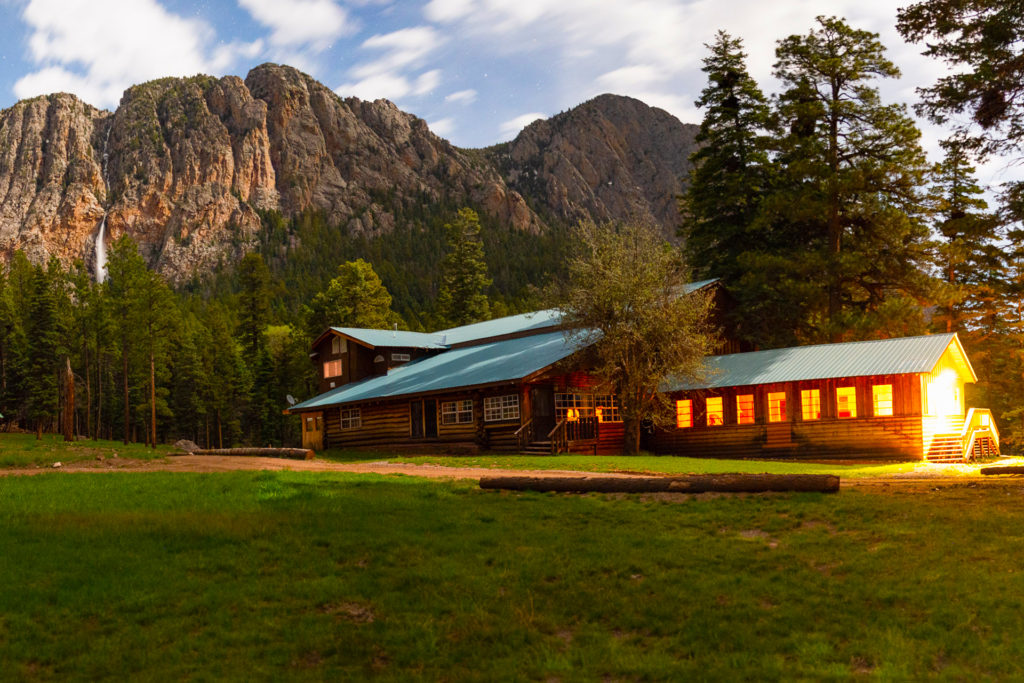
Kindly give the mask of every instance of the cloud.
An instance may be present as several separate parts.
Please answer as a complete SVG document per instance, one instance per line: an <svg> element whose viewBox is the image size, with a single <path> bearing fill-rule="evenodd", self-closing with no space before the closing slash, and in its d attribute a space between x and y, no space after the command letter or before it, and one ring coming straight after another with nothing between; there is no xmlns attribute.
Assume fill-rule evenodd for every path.
<svg viewBox="0 0 1024 683"><path fill-rule="evenodd" d="M499 130L503 141L514 137L524 128L529 124L539 119L546 119L548 115L538 112L532 112L517 116L500 124Z"/></svg>
<svg viewBox="0 0 1024 683"><path fill-rule="evenodd" d="M433 0L424 7L424 14L428 20L438 22L448 22L463 18L473 11L473 0Z"/></svg>
<svg viewBox="0 0 1024 683"><path fill-rule="evenodd" d="M14 86L15 96L24 98L59 90L72 92L93 105L104 107L115 107L124 89L133 84L166 76L184 76L225 69L240 56L252 50L257 43L229 43L208 54L205 46L215 42L215 34L206 23L172 14L154 0L91 0L87 1L49 0L30 0L21 15L31 31L28 38L29 58L38 68L19 79Z"/></svg>
<svg viewBox="0 0 1024 683"><path fill-rule="evenodd" d="M320 52L330 46L335 39L349 32L350 28L346 11L331 0L238 0L238 4L247 11L255 20L271 29L270 42L276 46L301 46Z"/></svg>
<svg viewBox="0 0 1024 683"><path fill-rule="evenodd" d="M395 100L411 95L422 96L434 91L441 84L441 72L438 68L418 73L428 59L446 40L431 27L419 26L399 30L391 33L371 36L362 43L361 49L383 52L379 58L360 63L349 69L348 74L354 81L340 85L335 90L339 95L352 94L362 99L385 98Z"/></svg>
<svg viewBox="0 0 1024 683"><path fill-rule="evenodd" d="M464 104L470 104L476 101L477 97L477 91L473 89L467 89L451 93L444 98L445 102L450 102Z"/></svg>
<svg viewBox="0 0 1024 683"><path fill-rule="evenodd" d="M455 122L453 118L449 117L445 117L436 121L430 122L427 124L430 130L436 135L440 137L448 137L455 129Z"/></svg>

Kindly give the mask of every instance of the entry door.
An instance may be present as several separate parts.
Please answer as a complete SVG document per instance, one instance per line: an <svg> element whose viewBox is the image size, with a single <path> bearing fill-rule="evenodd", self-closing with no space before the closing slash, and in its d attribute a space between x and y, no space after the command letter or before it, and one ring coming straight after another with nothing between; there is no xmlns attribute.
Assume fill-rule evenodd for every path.
<svg viewBox="0 0 1024 683"><path fill-rule="evenodd" d="M424 434L423 409L423 401L412 401L410 404L411 438L423 438Z"/></svg>
<svg viewBox="0 0 1024 683"><path fill-rule="evenodd" d="M302 418L303 427L302 432L302 443L304 448L315 450L323 450L323 417L322 413L305 413Z"/></svg>
<svg viewBox="0 0 1024 683"><path fill-rule="evenodd" d="M414 401L410 402L410 410L411 438L436 438L438 434L437 429L437 407L436 400L427 400L423 401Z"/></svg>
<svg viewBox="0 0 1024 683"><path fill-rule="evenodd" d="M534 433L537 438L544 438L555 427L554 394L553 386L536 386L531 389L531 415L534 427Z"/></svg>
<svg viewBox="0 0 1024 683"><path fill-rule="evenodd" d="M423 417L425 438L435 438L438 436L437 425L437 407L436 400L425 400L423 403L423 409L424 413Z"/></svg>

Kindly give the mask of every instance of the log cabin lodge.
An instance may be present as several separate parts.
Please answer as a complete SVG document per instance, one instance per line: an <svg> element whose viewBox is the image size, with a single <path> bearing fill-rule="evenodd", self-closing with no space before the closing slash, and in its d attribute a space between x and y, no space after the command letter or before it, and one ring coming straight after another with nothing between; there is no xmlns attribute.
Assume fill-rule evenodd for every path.
<svg viewBox="0 0 1024 683"><path fill-rule="evenodd" d="M320 368L320 394L287 410L301 417L303 446L314 449L372 446L454 448L459 444L492 451L542 453L617 453L622 451L624 432L614 391L587 373L583 337L564 334L557 310L546 310L487 321L432 333L333 327L314 340L311 358ZM675 403L675 426L645 430L643 448L656 453L696 457L881 459L953 461L999 452L998 432L989 410L965 406L964 385L978 380L955 333L809 346L709 356L703 381L683 382L666 379L661 388ZM688 284L686 291L722 289L716 279ZM722 350L735 350L738 345L726 343Z"/></svg>

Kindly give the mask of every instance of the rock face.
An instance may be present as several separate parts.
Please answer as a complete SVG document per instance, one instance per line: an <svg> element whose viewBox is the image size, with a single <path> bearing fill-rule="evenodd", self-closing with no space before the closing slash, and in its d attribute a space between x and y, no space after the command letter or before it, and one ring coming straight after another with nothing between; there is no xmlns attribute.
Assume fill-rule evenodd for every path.
<svg viewBox="0 0 1024 683"><path fill-rule="evenodd" d="M558 117L532 124L510 143L485 150L461 150L430 132L424 122L384 100L343 99L321 84L291 67L268 64L253 69L244 81L236 77L164 78L127 89L115 113L100 111L65 93L23 101L0 113L0 259L20 249L37 262L54 255L67 265L79 258L92 265L99 224L106 217L108 241L129 233L139 244L150 264L175 281L235 260L257 243L261 210L276 210L289 217L310 209L324 212L331 222L357 234L384 235L395 227L395 207L442 201L474 206L510 229L540 233L551 221L604 220L638 215L653 217L671 233L675 224L675 204L696 129L638 101L616 96L602 96Z"/></svg>
<svg viewBox="0 0 1024 683"><path fill-rule="evenodd" d="M673 235L678 221L677 197L691 166L688 159L696 148L694 140L698 126L683 123L665 111L650 107L637 99L611 95L602 95L560 115L530 124L512 142L490 148L490 156L502 171L509 187L528 197L546 215L572 223L588 218L599 222L637 217L652 220L663 227L667 236Z"/></svg>

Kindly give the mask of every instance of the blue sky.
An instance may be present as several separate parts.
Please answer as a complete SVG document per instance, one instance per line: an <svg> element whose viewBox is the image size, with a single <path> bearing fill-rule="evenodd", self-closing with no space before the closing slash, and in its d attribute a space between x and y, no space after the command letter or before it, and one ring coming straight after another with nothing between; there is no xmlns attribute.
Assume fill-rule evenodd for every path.
<svg viewBox="0 0 1024 683"><path fill-rule="evenodd" d="M700 60L720 27L745 40L751 72L768 93L776 88L770 76L776 39L810 30L817 14L845 16L852 25L878 32L904 77L881 85L885 101L914 102L914 87L932 83L944 66L920 56L920 47L904 44L894 29L896 6L907 3L883 0L379 0L0 0L0 15L5 36L0 52L0 109L28 96L69 90L95 106L113 110L127 85L163 76L201 73L245 75L252 66L268 61L296 65L342 95L371 99L384 97L426 120L436 133L463 147L483 146L509 139L534 118L551 116L604 92L630 95L667 110L686 122L700 122L700 112L692 105L704 83ZM934 159L943 131L923 124L926 147ZM1006 180L1002 164L994 162L982 173L990 181Z"/></svg>

